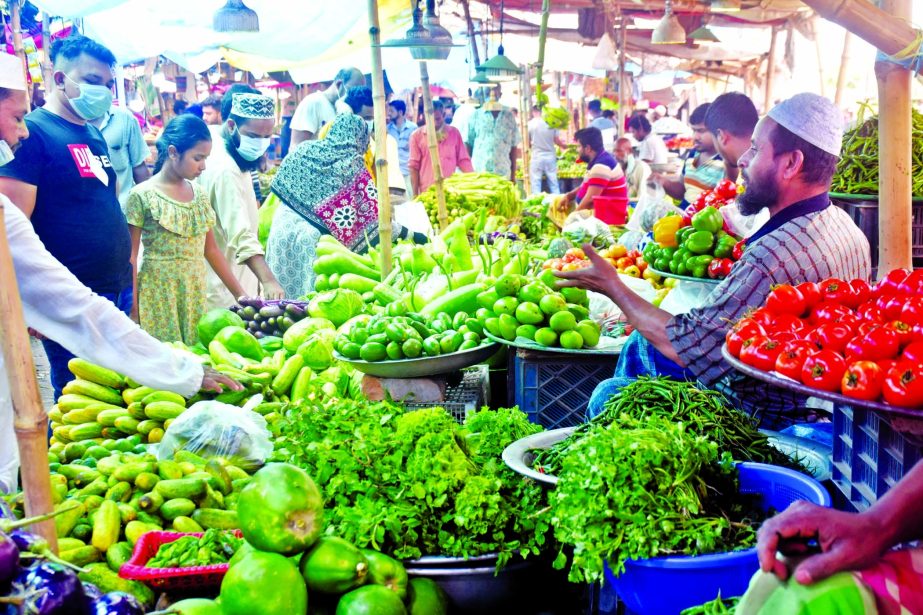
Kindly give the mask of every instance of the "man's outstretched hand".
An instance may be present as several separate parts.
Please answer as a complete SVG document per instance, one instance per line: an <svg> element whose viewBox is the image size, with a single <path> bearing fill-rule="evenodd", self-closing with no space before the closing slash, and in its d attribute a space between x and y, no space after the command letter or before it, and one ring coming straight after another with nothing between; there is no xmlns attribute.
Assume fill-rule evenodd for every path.
<svg viewBox="0 0 923 615"><path fill-rule="evenodd" d="M211 391L220 393L226 390L239 391L245 390L240 383L208 366L203 366L203 378L201 386L201 390L206 391Z"/></svg>
<svg viewBox="0 0 923 615"><path fill-rule="evenodd" d="M617 269L607 260L599 255L590 244L583 244L582 248L584 253L591 263L591 267L565 272L555 272L556 276L563 279L559 282L558 287L579 287L601 293L611 297L610 289L618 277Z"/></svg>

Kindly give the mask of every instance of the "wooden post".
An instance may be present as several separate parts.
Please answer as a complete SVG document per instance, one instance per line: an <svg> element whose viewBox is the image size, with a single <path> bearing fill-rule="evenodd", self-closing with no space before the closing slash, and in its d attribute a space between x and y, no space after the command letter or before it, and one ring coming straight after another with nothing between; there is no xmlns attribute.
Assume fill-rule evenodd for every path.
<svg viewBox="0 0 923 615"><path fill-rule="evenodd" d="M382 279L390 273L392 264L392 210L388 178L386 104L380 45L380 25L378 7L378 0L368 0L372 63L372 87L374 110L376 183L378 191L379 233L379 248L381 256Z"/></svg>
<svg viewBox="0 0 923 615"><path fill-rule="evenodd" d="M19 58L22 63L22 67L27 83L29 83L29 76L28 65L24 49L21 26L21 14L22 0L11 0L9 7L11 18L10 26L12 30L14 54ZM27 98L31 104L32 94L31 89L27 88Z"/></svg>
<svg viewBox="0 0 923 615"><path fill-rule="evenodd" d="M846 85L846 79L847 69L850 62L850 53L853 36L851 32L845 30L841 59L836 86L835 97L835 103L838 107L841 105Z"/></svg>
<svg viewBox="0 0 923 615"><path fill-rule="evenodd" d="M472 58L474 63L474 67L477 68L480 64L479 52L475 34L473 21L471 17L469 4L469 0L461 0L461 2L467 27L467 32L472 52Z"/></svg>
<svg viewBox="0 0 923 615"><path fill-rule="evenodd" d="M522 160L523 192L527 197L531 194L530 171L530 160L531 150L527 125L531 115L531 100L529 66L524 67L520 76L520 89L519 106L520 108L519 119L522 147L521 146ZM541 46L540 48L540 60L541 58Z"/></svg>
<svg viewBox="0 0 923 615"><path fill-rule="evenodd" d="M880 276L896 268L912 268L912 210L911 206L912 190L911 175L912 171L911 134L912 127L911 106L911 72L891 62L877 62L875 66L879 96L879 170L880 174L879 195L879 250L878 271ZM882 0L882 8L895 17L910 21L912 0Z"/></svg>
<svg viewBox="0 0 923 615"><path fill-rule="evenodd" d="M430 159L432 166L437 199L438 217L441 232L448 226L448 217L443 182L444 178L439 154L436 130L433 117L434 112L427 65L425 61L419 62L424 104L424 115Z"/></svg>
<svg viewBox="0 0 923 615"><path fill-rule="evenodd" d="M626 85L625 81L626 71L626 20L623 14L620 18L619 39L619 89L618 91L619 101L617 133L618 138L624 136L625 116L628 99L625 94Z"/></svg>
<svg viewBox="0 0 923 615"><path fill-rule="evenodd" d="M43 60L42 65L43 83L46 93L50 93L53 87L53 66L51 61L50 52L52 41L51 37L50 22L52 17L46 13L43 13L42 26L42 52Z"/></svg>
<svg viewBox="0 0 923 615"><path fill-rule="evenodd" d="M22 306L4 223L0 223L0 283L5 292L0 293L0 340L7 377L9 381L14 413L14 426L20 455L22 484L25 500L25 512L28 517L52 513L53 505L48 454L48 418L43 406L34 370L33 358L23 315ZM57 553L57 539L53 519L35 525L33 529L49 542L52 549ZM0 202L0 217L6 215Z"/></svg>
<svg viewBox="0 0 923 615"><path fill-rule="evenodd" d="M763 115L770 110L772 102L772 94L775 66L775 54L778 30L774 25L772 28L771 41L767 59L767 68L766 73L763 112Z"/></svg>
<svg viewBox="0 0 923 615"><path fill-rule="evenodd" d="M893 4L884 0L881 9L867 0L803 0L804 4L818 12L821 16L842 26L854 34L865 40L888 55L896 55L916 40L916 31L910 21L909 14L905 19L896 14L891 14L884 8Z"/></svg>
<svg viewBox="0 0 923 615"><path fill-rule="evenodd" d="M820 86L819 90L821 96L827 97L823 63L823 58L819 38L819 34L816 28L814 29L815 41L815 48L817 61L819 82ZM793 35L790 30L789 36Z"/></svg>

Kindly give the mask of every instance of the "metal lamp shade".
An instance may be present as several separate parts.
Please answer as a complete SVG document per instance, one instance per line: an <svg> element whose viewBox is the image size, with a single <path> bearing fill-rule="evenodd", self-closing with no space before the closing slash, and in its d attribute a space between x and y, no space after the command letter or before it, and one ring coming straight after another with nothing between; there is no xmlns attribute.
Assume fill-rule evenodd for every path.
<svg viewBox="0 0 923 615"><path fill-rule="evenodd" d="M225 6L218 10L213 19L213 30L220 32L259 32L259 19L257 13L245 5L242 0L227 0Z"/></svg>
<svg viewBox="0 0 923 615"><path fill-rule="evenodd" d="M686 41L686 32L676 16L671 12L667 12L657 25L652 34L651 42L655 44L684 44Z"/></svg>
<svg viewBox="0 0 923 615"><path fill-rule="evenodd" d="M504 51L502 45L498 49L498 53L493 57L484 62L478 67L478 71L482 71L485 76L491 81L501 81L514 79L521 74L521 70L508 58L504 55Z"/></svg>
<svg viewBox="0 0 923 615"><path fill-rule="evenodd" d="M689 38L696 41L703 42L720 42L717 36L706 26L702 26L690 33Z"/></svg>

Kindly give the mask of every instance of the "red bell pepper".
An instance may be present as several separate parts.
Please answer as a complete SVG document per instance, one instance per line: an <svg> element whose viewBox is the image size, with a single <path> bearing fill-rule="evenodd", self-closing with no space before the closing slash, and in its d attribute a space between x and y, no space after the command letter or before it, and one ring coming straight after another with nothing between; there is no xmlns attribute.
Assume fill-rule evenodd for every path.
<svg viewBox="0 0 923 615"><path fill-rule="evenodd" d="M710 262L707 272L709 277L713 279L717 279L727 277L730 273L733 263L732 259L726 258L716 258Z"/></svg>
<svg viewBox="0 0 923 615"><path fill-rule="evenodd" d="M732 258L736 261L741 259L746 246L746 239L741 239L734 247L732 251Z"/></svg>

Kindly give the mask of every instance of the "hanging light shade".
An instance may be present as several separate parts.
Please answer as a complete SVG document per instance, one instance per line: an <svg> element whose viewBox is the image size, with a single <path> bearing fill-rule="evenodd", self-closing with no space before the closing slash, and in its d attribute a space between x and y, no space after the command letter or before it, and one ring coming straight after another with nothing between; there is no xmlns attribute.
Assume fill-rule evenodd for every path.
<svg viewBox="0 0 923 615"><path fill-rule="evenodd" d="M504 49L502 44L498 47L497 54L480 65L478 70L483 72L487 79L493 82L505 81L514 79L521 74L521 70L510 60L504 54Z"/></svg>
<svg viewBox="0 0 923 615"><path fill-rule="evenodd" d="M220 32L259 32L259 19L257 13L253 10L247 7L242 0L227 0L226 4L215 13L213 20L213 30Z"/></svg>
<svg viewBox="0 0 923 615"><path fill-rule="evenodd" d="M493 84L494 82L489 78L487 76L482 68L483 64L477 68L475 76L471 80L472 83L481 84Z"/></svg>
<svg viewBox="0 0 923 615"><path fill-rule="evenodd" d="M402 39L393 39L379 45L382 47L408 48L413 58L419 61L447 59L452 47L459 46L453 44L452 37L448 30L441 26L435 14L435 0L427 0L426 18L417 4L413 12L413 24Z"/></svg>
<svg viewBox="0 0 923 615"><path fill-rule="evenodd" d="M701 42L720 42L717 36L705 24L689 34L690 39Z"/></svg>
<svg viewBox="0 0 923 615"><path fill-rule="evenodd" d="M672 10L672 0L667 0L665 14L652 33L651 42L655 44L684 44L686 41L686 32Z"/></svg>
<svg viewBox="0 0 923 615"><path fill-rule="evenodd" d="M710 7L712 12L738 12L742 10L741 0L711 0L711 4Z"/></svg>

